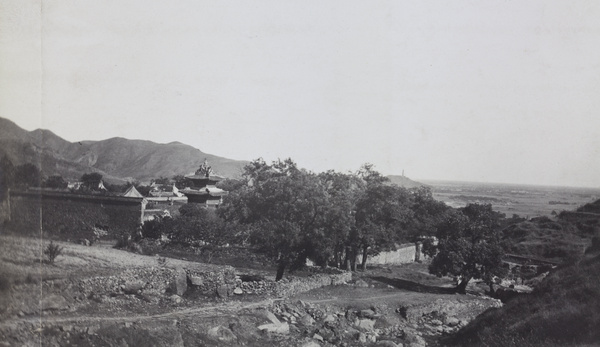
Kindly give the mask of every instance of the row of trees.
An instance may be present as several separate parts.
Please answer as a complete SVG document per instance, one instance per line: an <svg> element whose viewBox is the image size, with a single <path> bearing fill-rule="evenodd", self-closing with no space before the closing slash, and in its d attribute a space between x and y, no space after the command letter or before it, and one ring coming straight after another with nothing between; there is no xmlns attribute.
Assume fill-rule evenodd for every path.
<svg viewBox="0 0 600 347"><path fill-rule="evenodd" d="M470 279L481 278L491 284L494 277L504 274L501 265L503 253L500 230L503 215L493 211L490 205L469 205L461 209L453 209L434 199L429 188L423 187L407 189L392 184L369 164L363 165L357 173L342 173L331 171L317 174L301 169L290 159L276 161L270 164L258 158L246 166L241 180L228 180L221 183L222 187L230 192L217 212L203 209L191 204L182 207L180 217L160 219L144 225L144 236L157 238L165 234L172 242L201 245L219 245L230 244L251 245L271 258L277 265L276 281L281 279L286 269L294 270L303 266L308 258L323 266L328 265L355 271L357 267L365 269L368 257L393 248L399 243L424 240L423 251L433 258L429 271L439 276L451 275L460 278L457 290L463 293Z"/></svg>
<svg viewBox="0 0 600 347"><path fill-rule="evenodd" d="M278 267L276 279L280 279L286 269L295 269L303 265L308 257L319 265L330 265L353 270L366 267L368 257L393 248L398 242L417 241L420 237L434 234L437 223L450 208L435 200L428 188L407 189L390 184L389 180L374 170L372 165L366 164L357 173L341 173L332 171L316 174L299 168L291 159L281 160L268 164L260 158L245 167L242 181L235 186L217 212L225 222L239 224L238 230L246 231L248 241L275 261ZM362 260L356 265L357 256Z"/></svg>

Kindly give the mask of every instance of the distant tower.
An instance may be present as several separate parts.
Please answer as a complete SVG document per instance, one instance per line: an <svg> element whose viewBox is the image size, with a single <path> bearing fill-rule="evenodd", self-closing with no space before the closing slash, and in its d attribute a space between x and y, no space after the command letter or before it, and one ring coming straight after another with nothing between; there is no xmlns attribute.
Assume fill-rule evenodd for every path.
<svg viewBox="0 0 600 347"><path fill-rule="evenodd" d="M402 175L404 178L405 176L404 169L403 168Z"/></svg>
<svg viewBox="0 0 600 347"><path fill-rule="evenodd" d="M192 187L188 187L180 191L188 197L188 203L199 203L204 205L207 207L217 207L222 201L222 196L228 195L228 192L218 188L214 185L224 177L214 175L212 169L208 164L206 158L203 163L195 173L194 175L185 176L190 182L191 180Z"/></svg>

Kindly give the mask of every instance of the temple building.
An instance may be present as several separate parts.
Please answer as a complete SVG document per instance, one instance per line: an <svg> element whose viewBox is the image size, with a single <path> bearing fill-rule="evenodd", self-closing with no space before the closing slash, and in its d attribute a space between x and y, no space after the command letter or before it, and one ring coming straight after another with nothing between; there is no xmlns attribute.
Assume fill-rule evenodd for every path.
<svg viewBox="0 0 600 347"><path fill-rule="evenodd" d="M218 207L222 202L222 197L227 195L228 192L216 187L216 183L224 179L224 178L213 174L212 168L208 164L206 158L203 163L193 176L191 175L184 177L189 181L191 186L179 191L188 197L188 203L196 203L203 204L207 207Z"/></svg>

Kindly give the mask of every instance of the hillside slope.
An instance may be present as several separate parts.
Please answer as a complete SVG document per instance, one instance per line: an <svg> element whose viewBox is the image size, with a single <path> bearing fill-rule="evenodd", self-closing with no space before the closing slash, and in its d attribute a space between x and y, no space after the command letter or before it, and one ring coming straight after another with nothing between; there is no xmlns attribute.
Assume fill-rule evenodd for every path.
<svg viewBox="0 0 600 347"><path fill-rule="evenodd" d="M596 256L575 264L561 268L549 274L530 295L519 296L507 302L504 307L487 311L449 340L447 344L451 345L468 346L561 346L599 345L600 339L600 256Z"/></svg>
<svg viewBox="0 0 600 347"><path fill-rule="evenodd" d="M84 173L94 171L103 174L106 178L116 180L138 180L142 181L161 176L168 177L187 174L196 170L204 159L208 160L215 173L227 177L238 177L247 161L237 161L205 153L191 146L176 142L162 144L141 140L130 140L123 138L115 138L99 141L85 141L74 143L67 141L47 130L39 129L29 132L7 119L0 118L0 156L5 155L15 164L32 163L40 167L45 175L59 174L68 179L76 179Z"/></svg>

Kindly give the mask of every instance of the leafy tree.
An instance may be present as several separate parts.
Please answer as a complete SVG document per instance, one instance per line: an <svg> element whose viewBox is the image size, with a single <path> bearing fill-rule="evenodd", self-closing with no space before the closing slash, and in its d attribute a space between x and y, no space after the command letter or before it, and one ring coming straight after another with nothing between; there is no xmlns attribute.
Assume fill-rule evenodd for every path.
<svg viewBox="0 0 600 347"><path fill-rule="evenodd" d="M424 245L424 252L428 255L434 257L429 267L429 272L438 276L452 275L461 277L456 289L457 293L465 293L466 287L470 280L474 278L482 279L492 286L492 280L494 276L503 276L506 270L501 266L504 253L500 237L499 226L502 215L492 210L491 204L484 205L470 204L454 213L448 216L438 229L436 234L438 241L437 245L427 239Z"/></svg>
<svg viewBox="0 0 600 347"><path fill-rule="evenodd" d="M5 154L0 160L0 201L4 200L7 196L8 189L14 184L15 168L13 164Z"/></svg>
<svg viewBox="0 0 600 347"><path fill-rule="evenodd" d="M55 189L63 189L67 188L68 184L60 175L55 175L48 177L44 182L44 187Z"/></svg>
<svg viewBox="0 0 600 347"><path fill-rule="evenodd" d="M93 190L97 190L98 186L102 180L103 176L101 174L97 173L86 173L81 176L82 186L86 189Z"/></svg>
<svg viewBox="0 0 600 347"><path fill-rule="evenodd" d="M412 204L410 208L413 212L413 219L409 228L408 239L413 242L421 241L424 238L435 236L437 228L445 219L451 209L446 204L433 198L433 197L430 187L421 186L409 190L412 196Z"/></svg>
<svg viewBox="0 0 600 347"><path fill-rule="evenodd" d="M29 163L28 163L17 166L15 170L14 180L17 186L32 187L40 187L41 185L42 177L40 169L36 165Z"/></svg>
<svg viewBox="0 0 600 347"><path fill-rule="evenodd" d="M366 188L356 206L356 227L351 235L353 251L362 253L361 269L366 269L368 255L376 255L393 247L396 241L400 241L405 239L406 230L412 220L411 201L410 193L406 189L393 185L384 184L386 180L377 179L372 180L368 178Z"/></svg>
<svg viewBox="0 0 600 347"><path fill-rule="evenodd" d="M245 185L228 196L219 210L221 215L228 220L235 220L242 224L249 225L252 232L250 240L258 249L276 261L278 266L276 280L281 280L286 268L294 269L303 265L307 257L314 253L314 239L323 233L323 212L322 207L326 205L327 197L323 186L317 175L300 169L291 159L279 160L269 165L261 159L257 159L247 165L243 174Z"/></svg>
<svg viewBox="0 0 600 347"><path fill-rule="evenodd" d="M184 175L176 175L172 177L172 181L174 182L176 187L179 189L183 189L187 186L189 185L187 180Z"/></svg>
<svg viewBox="0 0 600 347"><path fill-rule="evenodd" d="M364 182L355 175L340 173L331 170L318 175L328 197L328 203L322 207L324 216L324 229L325 233L315 235L315 244L313 259L319 265L326 265L328 261L332 260L336 267L345 267L349 269L350 258L345 255L351 252L348 242L351 232L355 227L355 214L356 204L360 197L364 189Z"/></svg>

